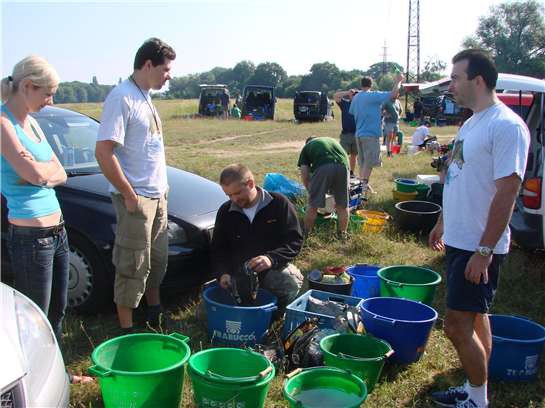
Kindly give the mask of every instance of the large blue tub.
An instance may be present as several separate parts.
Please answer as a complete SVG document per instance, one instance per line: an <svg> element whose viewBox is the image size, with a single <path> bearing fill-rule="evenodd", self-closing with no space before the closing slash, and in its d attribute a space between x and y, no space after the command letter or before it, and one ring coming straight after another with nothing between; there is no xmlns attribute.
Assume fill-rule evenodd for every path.
<svg viewBox="0 0 545 408"><path fill-rule="evenodd" d="M489 377L496 379L507 381L531 381L537 378L539 363L545 344L545 328L537 323L523 317L500 315L489 315L493 342L492 352L489 363Z"/></svg>
<svg viewBox="0 0 545 408"><path fill-rule="evenodd" d="M256 306L248 307L243 307L237 306L233 298L229 295L227 291L218 286L214 285L204 290L203 297L207 311L208 333L212 343L216 345L245 346L252 346L263 342L270 324L273 312L277 310L277 298L269 292L263 289L259 289L256 301Z"/></svg>
<svg viewBox="0 0 545 408"><path fill-rule="evenodd" d="M422 303L402 298L382 297L365 299L361 304L361 316L367 331L373 335L388 342L396 352L390 359L393 363L408 364L419 360L425 349L432 328L438 316L437 312L432 308Z"/></svg>
<svg viewBox="0 0 545 408"><path fill-rule="evenodd" d="M346 272L354 278L354 282L352 286L352 296L367 299L365 298L380 297L380 281L377 273L381 266L364 264L355 264L346 268Z"/></svg>

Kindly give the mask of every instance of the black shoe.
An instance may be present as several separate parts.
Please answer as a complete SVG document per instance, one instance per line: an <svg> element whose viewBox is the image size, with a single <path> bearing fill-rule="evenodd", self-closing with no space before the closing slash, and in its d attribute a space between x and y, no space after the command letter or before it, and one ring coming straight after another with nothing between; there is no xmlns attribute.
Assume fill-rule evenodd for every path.
<svg viewBox="0 0 545 408"><path fill-rule="evenodd" d="M431 394L431 400L437 405L443 407L450 407L455 408L459 403L468 399L468 394L465 390L464 386L449 387L447 390L435 392Z"/></svg>

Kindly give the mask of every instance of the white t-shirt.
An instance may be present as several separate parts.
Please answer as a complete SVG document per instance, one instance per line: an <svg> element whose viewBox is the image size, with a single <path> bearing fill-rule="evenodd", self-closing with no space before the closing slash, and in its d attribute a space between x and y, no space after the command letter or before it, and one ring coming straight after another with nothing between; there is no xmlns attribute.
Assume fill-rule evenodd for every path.
<svg viewBox="0 0 545 408"><path fill-rule="evenodd" d="M249 208L242 208L242 210L249 220L252 224L255 217L257 209L261 201L261 197L256 203L255 205Z"/></svg>
<svg viewBox="0 0 545 408"><path fill-rule="evenodd" d="M478 247L487 224L490 206L496 192L495 180L515 174L522 179L525 171L530 138L528 129L522 119L503 103L499 102L491 107L473 115L460 129L456 138L445 182L443 197L444 241L449 246L469 251L473 251ZM510 239L510 230L507 226L494 249L494 253L505 254L509 251Z"/></svg>
<svg viewBox="0 0 545 408"><path fill-rule="evenodd" d="M118 144L114 151L125 176L137 194L152 198L161 197L168 189L166 165L161 123L158 113L153 105L148 92L141 92L131 80L127 79L115 87L105 99L97 141L112 140ZM117 192L114 186L110 184L110 192Z"/></svg>
<svg viewBox="0 0 545 408"><path fill-rule="evenodd" d="M425 138L429 135L430 132L428 127L424 125L423 125L416 128L415 131L412 136L412 144L415 146L419 146L423 143L424 143Z"/></svg>

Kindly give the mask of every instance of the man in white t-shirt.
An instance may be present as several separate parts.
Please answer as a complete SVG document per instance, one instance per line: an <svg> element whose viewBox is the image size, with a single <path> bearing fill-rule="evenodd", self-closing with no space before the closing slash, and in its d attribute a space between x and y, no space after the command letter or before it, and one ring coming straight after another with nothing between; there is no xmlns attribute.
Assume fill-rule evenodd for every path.
<svg viewBox="0 0 545 408"><path fill-rule="evenodd" d="M467 377L464 385L432 394L432 401L442 406L481 408L488 407L487 390L487 369L492 347L490 323L487 315L496 291L502 262L509 250L510 240L509 221L525 170L530 138L528 129L522 119L497 98L495 88L498 74L494 64L488 55L478 50L466 50L457 54L453 59L450 89L458 105L471 109L474 113L463 125L458 132L448 166L443 196L443 214L430 234L429 241L431 247L436 250L446 249L447 285L447 306L444 324L444 331L455 347Z"/></svg>
<svg viewBox="0 0 545 408"><path fill-rule="evenodd" d="M113 89L105 100L96 145L96 158L105 176L110 183L110 190L117 218L116 235L113 253L113 263L116 269L114 295L120 326L123 333L133 332L133 310L139 305L141 298L145 294L148 307L147 320L153 327L159 324L160 304L159 288L166 271L168 259L167 210L166 194L168 189L166 165L161 121L151 99L150 89L160 90L170 77L171 64L176 55L172 48L157 38L151 38L140 47L135 56L133 75Z"/></svg>
<svg viewBox="0 0 545 408"><path fill-rule="evenodd" d="M420 126L416 128L412 136L412 145L419 148L424 148L426 143L426 139L430 136L430 132L429 128L432 124L426 120L425 124Z"/></svg>

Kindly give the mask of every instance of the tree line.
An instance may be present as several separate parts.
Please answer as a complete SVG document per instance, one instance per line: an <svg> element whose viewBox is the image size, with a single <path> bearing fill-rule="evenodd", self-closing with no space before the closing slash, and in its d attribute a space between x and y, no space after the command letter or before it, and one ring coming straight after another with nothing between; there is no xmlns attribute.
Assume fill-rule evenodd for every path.
<svg viewBox="0 0 545 408"><path fill-rule="evenodd" d="M277 96L291 98L297 90L316 90L328 92L330 95L337 90L359 87L361 76L366 75L373 77L377 89L386 90L391 88L396 71L404 72L404 67L394 62L372 64L366 71L355 69L346 71L339 69L333 62L314 63L307 75L288 75L281 65L275 62L267 62L256 65L252 62L247 60L238 62L233 68L216 67L207 72L191 74L171 79L167 91L153 96L157 98L198 98L200 91L199 84L226 84L232 95L243 90L246 85L251 84L275 86ZM465 39L461 45L465 48L480 48L488 51L495 59L499 72L526 75L545 79L545 7L537 0L525 0L505 3L491 7L488 14L480 17L475 34ZM92 83L72 82L61 83L54 99L59 103L84 102L102 102L114 85L100 85L94 76ZM445 75L446 63L437 59L430 59L424 63L420 78L421 82L433 81Z"/></svg>

